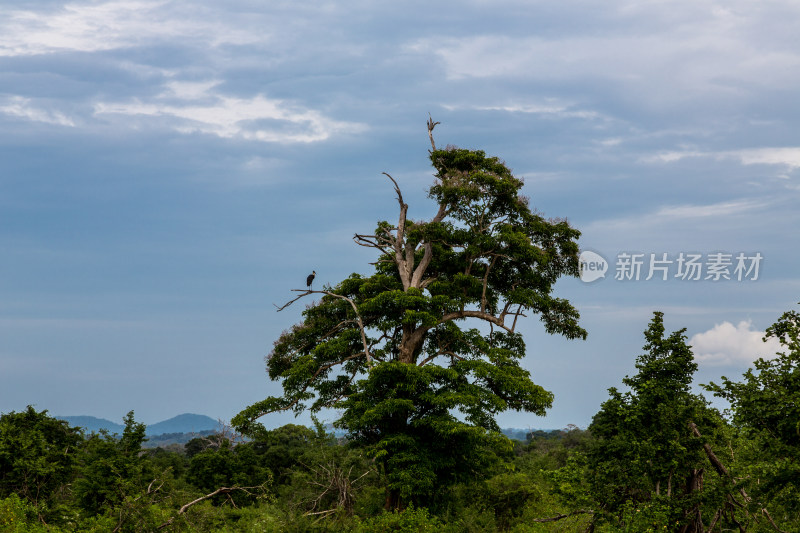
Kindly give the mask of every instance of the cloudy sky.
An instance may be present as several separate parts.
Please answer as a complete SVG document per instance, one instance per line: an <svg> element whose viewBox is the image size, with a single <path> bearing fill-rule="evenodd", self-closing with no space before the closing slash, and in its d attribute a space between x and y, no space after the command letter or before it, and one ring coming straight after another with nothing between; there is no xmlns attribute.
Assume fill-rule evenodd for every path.
<svg viewBox="0 0 800 533"><path fill-rule="evenodd" d="M435 2L292 2L148 0L113 1L7 0L0 9L0 412L24 409L28 403L57 415L93 415L118 421L131 408L147 424L189 411L227 420L245 406L281 389L265 375L263 358L280 332L299 320L302 305L277 313L273 304L286 302L314 268L319 283L335 283L352 272L369 273L370 251L353 245L352 234L370 232L378 219L395 219L397 204L384 170L399 181L413 218L431 217L436 210L424 193L432 181L425 124L429 114L442 124L435 131L438 144L481 149L500 157L526 182L525 192L544 215L568 218L583 234L579 243L607 260L606 276L588 284L572 278L558 283L556 292L576 304L590 337L584 342L548 336L534 317L523 325L529 352L524 362L538 383L555 393L555 404L546 418L510 412L499 419L503 426L556 428L571 424L586 427L608 393L633 367L653 310L663 311L669 331L686 327L699 361L698 383L740 375L755 358L775 351L760 341L765 328L800 301L798 237L800 188L800 4L790 0L483 1ZM699 256L700 280L681 274L680 256ZM624 269L625 256L642 262L640 275ZM293 421L289 414L263 420L270 427ZM706 279L714 263L721 275Z"/></svg>

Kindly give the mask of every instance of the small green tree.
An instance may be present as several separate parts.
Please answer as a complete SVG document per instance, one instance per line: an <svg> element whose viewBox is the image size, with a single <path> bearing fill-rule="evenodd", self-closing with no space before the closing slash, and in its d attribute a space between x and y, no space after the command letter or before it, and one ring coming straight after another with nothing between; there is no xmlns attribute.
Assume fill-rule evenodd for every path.
<svg viewBox="0 0 800 533"><path fill-rule="evenodd" d="M273 473L275 485L280 485L288 483L293 468L297 467L301 457L311 449L318 445L319 438L316 432L307 427L294 424L288 424L267 432L252 444L262 463Z"/></svg>
<svg viewBox="0 0 800 533"><path fill-rule="evenodd" d="M77 455L83 436L79 428L70 427L67 422L50 417L46 410L39 412L29 405L24 412L13 412L0 416L0 499L5 498L12 494L20 495L42 511L53 504L59 497L59 489L71 481L74 475Z"/></svg>
<svg viewBox="0 0 800 533"><path fill-rule="evenodd" d="M73 493L80 508L90 515L95 515L117 507L128 496L137 492L151 480L144 461L140 456L141 446L145 439L145 425L135 421L133 410L124 417L125 427L122 434L118 439L105 433L93 434L87 439L82 455L81 475L73 484Z"/></svg>
<svg viewBox="0 0 800 533"><path fill-rule="evenodd" d="M602 512L597 515L612 521L623 521L630 517L631 505L650 510L659 509L655 514L664 526L681 522L684 531L703 532L700 504L700 492L704 485L704 470L708 463L702 441L692 434L689 424L694 423L711 436L721 424L721 420L703 397L692 393L690 387L697 367L683 329L666 336L662 313L656 311L645 334L645 353L636 358L637 374L622 380L631 390L623 393L614 388L609 389L610 397L594 417L589 429L594 439L588 455L588 470L593 494Z"/></svg>
<svg viewBox="0 0 800 533"><path fill-rule="evenodd" d="M271 484L272 475L250 443L244 443L233 445L229 440L223 439L218 447L210 447L195 455L191 458L186 477L187 481L203 491L209 493L221 487L265 487ZM253 493L242 491L227 495L225 499L234 499L237 503L254 502L257 496L255 489ZM225 498L221 496L214 501L219 502Z"/></svg>
<svg viewBox="0 0 800 533"><path fill-rule="evenodd" d="M434 122L428 122L436 181L428 193L438 206L432 220L411 221L400 188L390 175L401 211L396 225L382 220L373 234L354 236L356 243L378 252L375 272L366 278L355 273L332 288L302 292L294 301L315 293L323 297L304 311L304 321L280 336L266 361L270 378L282 382L284 394L253 404L234 418L233 423L241 432L255 436L265 430L255 420L271 411L331 408L344 410L338 426L347 430L348 438L368 448L380 462L387 482L387 507L400 508L403 501L428 499L445 485L475 474L481 463L491 464L491 452L500 440L495 415L510 408L542 415L552 402L552 394L533 382L519 361L526 353L525 343L516 329L519 318L537 313L548 333L583 339L587 333L578 325L578 311L567 301L553 296L553 286L561 276L578 276L578 232L563 220L548 220L531 210L528 199L520 194L523 183L503 162L480 151L455 148L437 149L433 141Z"/></svg>

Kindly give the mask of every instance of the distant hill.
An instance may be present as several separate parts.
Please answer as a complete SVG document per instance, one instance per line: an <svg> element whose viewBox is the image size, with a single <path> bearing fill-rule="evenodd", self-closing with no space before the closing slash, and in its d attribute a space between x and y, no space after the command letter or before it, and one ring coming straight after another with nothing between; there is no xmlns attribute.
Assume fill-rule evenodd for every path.
<svg viewBox="0 0 800 533"><path fill-rule="evenodd" d="M146 426L146 435L151 438L144 446L151 447L176 443L182 444L197 436L206 436L220 429L218 421L208 416L189 413L185 413L163 421ZM101 429L105 429L111 434L122 434L125 426L108 420L89 416L57 416L56 418L67 421L71 426L83 427L87 433L97 432ZM560 434L560 430L525 429L519 428L505 428L501 430L507 437L525 442L530 432L539 437L546 437ZM327 424L325 429L337 437L342 437L347 433L343 430L334 428L331 424Z"/></svg>
<svg viewBox="0 0 800 533"><path fill-rule="evenodd" d="M196 433L213 431L217 429L219 425L218 421L204 415L186 413L151 425L146 426L146 434L155 436L170 433ZM111 434L122 434L124 425L104 419L91 416L57 416L58 419L67 421L72 426L84 428L87 433L94 432L104 429Z"/></svg>
<svg viewBox="0 0 800 533"><path fill-rule="evenodd" d="M86 433L97 432L102 429L106 430L111 434L115 433L122 434L124 427L123 425L104 419L91 416L56 416L55 418L66 421L68 422L70 426L83 428L86 432Z"/></svg>
<svg viewBox="0 0 800 533"><path fill-rule="evenodd" d="M214 429L205 431L186 433L166 433L158 435L150 435L142 445L143 448L155 448L159 447L168 449L171 448L180 451L186 443L195 438L201 437L207 437L215 433Z"/></svg>
<svg viewBox="0 0 800 533"><path fill-rule="evenodd" d="M147 435L160 435L166 433L197 433L205 431L212 431L218 429L219 425L218 421L207 416L189 413L185 413L174 417L164 421L147 426Z"/></svg>
<svg viewBox="0 0 800 533"><path fill-rule="evenodd" d="M523 442L527 441L527 435L531 430L526 429L514 428L504 428L500 430L505 436L511 439L516 440L523 441Z"/></svg>

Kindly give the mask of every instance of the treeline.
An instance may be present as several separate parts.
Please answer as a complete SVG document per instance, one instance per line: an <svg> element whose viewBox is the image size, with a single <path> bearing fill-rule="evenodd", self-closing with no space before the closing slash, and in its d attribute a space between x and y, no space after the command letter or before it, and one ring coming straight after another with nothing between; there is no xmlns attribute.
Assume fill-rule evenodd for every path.
<svg viewBox="0 0 800 533"><path fill-rule="evenodd" d="M321 423L313 429L291 424L269 431L259 440L243 442L235 433L222 433L195 438L182 447L144 449L144 427L127 414L123 435L86 434L30 407L25 411L0 416L0 497L0 532L118 531L123 532L164 531L411 531L491 531L516 529L532 516L559 514L567 510L553 489L559 485L554 474L567 467L570 455L587 451L591 434L577 428L548 432L540 431L527 443L507 440L497 454L504 459L491 476L452 488L448 496L427 509L410 507L399 513L384 513L384 490L377 467L362 451L327 432ZM520 531L548 530L544 527Z"/></svg>
<svg viewBox="0 0 800 533"><path fill-rule="evenodd" d="M782 341L785 350L774 359L760 360L738 381L723 378L722 383L704 385L705 390L727 399L732 407L726 417L711 407L705 397L690 391L696 366L682 330L666 335L661 314L656 313L645 335L645 353L635 359L636 374L623 378L627 391L612 390L586 431L573 426L557 432L531 432L527 444L496 434L492 446L473 449L471 478L441 481L440 490L410 499L408 506L388 511L385 473L370 451L345 439L337 439L319 422L314 429L290 424L245 441L231 430L195 438L182 447L144 449L145 429L129 412L122 435L89 434L32 408L0 416L0 532L293 531L423 531L478 532L594 531L599 532L800 531L800 316L792 310L766 332Z"/></svg>

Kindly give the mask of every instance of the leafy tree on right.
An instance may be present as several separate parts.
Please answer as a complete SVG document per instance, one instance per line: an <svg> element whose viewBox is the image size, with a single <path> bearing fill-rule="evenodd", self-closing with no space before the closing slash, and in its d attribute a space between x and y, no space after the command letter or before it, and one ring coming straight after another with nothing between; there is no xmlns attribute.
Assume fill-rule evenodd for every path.
<svg viewBox="0 0 800 533"><path fill-rule="evenodd" d="M755 369L748 369L739 383L723 376L721 385L712 382L704 388L730 402L733 424L738 436L737 461L733 466L734 474L742 479L756 512L781 524L791 524L800 531L800 313L790 309L767 329L764 339L776 338L784 349L773 359L758 358L754 363ZM764 511L768 501L770 515Z"/></svg>
<svg viewBox="0 0 800 533"><path fill-rule="evenodd" d="M645 353L636 358L637 374L622 380L631 390L623 393L614 388L609 389L610 397L595 416L589 430L595 439L588 456L588 474L593 498L599 506L597 519L631 527L666 527L673 531L704 532L703 503L709 503L708 478L705 474L708 461L703 445L704 441L691 431L689 423L699 427L704 437L713 437L721 430L723 422L702 396L692 393L690 388L697 366L683 329L665 336L663 313L656 311L645 334Z"/></svg>

